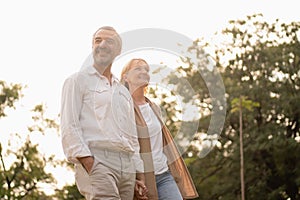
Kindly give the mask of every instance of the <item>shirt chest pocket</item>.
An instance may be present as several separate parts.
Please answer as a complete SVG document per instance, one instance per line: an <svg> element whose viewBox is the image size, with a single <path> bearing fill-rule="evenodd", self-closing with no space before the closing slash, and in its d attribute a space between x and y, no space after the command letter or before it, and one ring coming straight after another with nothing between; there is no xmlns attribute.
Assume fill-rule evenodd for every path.
<svg viewBox="0 0 300 200"><path fill-rule="evenodd" d="M107 88L91 88L93 89L88 89L88 93L86 97L86 101L93 107L96 109L100 108L101 107L105 106L111 103L111 91Z"/></svg>

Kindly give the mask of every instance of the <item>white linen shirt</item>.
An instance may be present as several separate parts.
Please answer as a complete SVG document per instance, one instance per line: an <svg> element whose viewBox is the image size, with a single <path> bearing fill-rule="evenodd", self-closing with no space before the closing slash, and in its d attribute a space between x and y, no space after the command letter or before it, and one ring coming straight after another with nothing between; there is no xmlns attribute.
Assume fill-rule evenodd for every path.
<svg viewBox="0 0 300 200"><path fill-rule="evenodd" d="M100 74L92 65L76 73L67 78L64 84L62 92L61 113L61 124L62 144L64 152L68 160L73 163L79 163L77 157L93 156L90 150L90 146L98 146L110 150L125 152L134 153L132 158L137 171L143 172L143 162L139 155L139 146L135 121L132 97L127 89L121 85L115 76L112 77L112 86L109 82L108 79Z"/></svg>

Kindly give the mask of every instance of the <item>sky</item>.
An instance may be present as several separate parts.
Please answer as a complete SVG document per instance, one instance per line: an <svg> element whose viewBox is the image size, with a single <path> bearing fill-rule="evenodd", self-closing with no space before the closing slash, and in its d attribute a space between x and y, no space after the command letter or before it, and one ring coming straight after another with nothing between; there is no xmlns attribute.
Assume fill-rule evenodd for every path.
<svg viewBox="0 0 300 200"><path fill-rule="evenodd" d="M15 0L7 1L1 0L0 5L0 79L10 83L19 83L27 86L23 91L24 96L16 105L16 110L8 110L9 116L0 120L0 143L7 143L11 133L24 133L30 122L30 110L37 104L45 104L47 108L47 116L54 118L58 115L60 107L60 100L62 84L67 77L80 69L86 59L91 52L91 44L92 34L100 27L104 25L113 26L120 34L139 29L149 28L169 30L182 35L192 40L202 37L208 38L226 26L229 20L236 19L244 19L248 15L262 13L265 19L274 22L276 18L285 22L300 21L300 17L296 0L274 0L270 1L262 0L211 0L207 1L197 0L180 1L170 0L155 0L147 1L137 0L121 1L111 0L107 1L95 0L80 1L76 0L65 0L61 1L55 0L48 1L32 0ZM35 136L35 140L39 143L42 150L51 149L50 153L56 154L58 158L64 159L60 145L60 139L53 134L49 136ZM140 57L144 56L150 63L171 62L170 59L175 57L169 53L156 50L155 52L139 51L134 52ZM60 186L66 182L73 182L72 174L68 173L62 169L56 170L55 175L59 180ZM120 68L113 68L114 72L118 75ZM122 66L124 59L117 63ZM148 40L152 38L144 38Z"/></svg>

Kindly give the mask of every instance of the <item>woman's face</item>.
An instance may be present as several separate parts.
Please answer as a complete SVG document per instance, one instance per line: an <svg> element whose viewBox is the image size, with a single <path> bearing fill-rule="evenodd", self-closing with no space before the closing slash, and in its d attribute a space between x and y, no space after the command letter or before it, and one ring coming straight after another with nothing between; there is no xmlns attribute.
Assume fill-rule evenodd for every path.
<svg viewBox="0 0 300 200"><path fill-rule="evenodd" d="M135 88L144 87L148 86L150 78L149 73L149 68L148 64L143 61L137 60L133 62L131 69L127 72L126 77L126 81L128 82L129 88Z"/></svg>

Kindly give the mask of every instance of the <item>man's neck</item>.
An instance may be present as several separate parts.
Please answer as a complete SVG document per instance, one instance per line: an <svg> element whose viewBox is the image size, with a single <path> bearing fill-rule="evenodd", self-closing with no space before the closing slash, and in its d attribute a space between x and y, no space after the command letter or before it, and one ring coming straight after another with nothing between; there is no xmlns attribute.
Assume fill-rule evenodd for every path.
<svg viewBox="0 0 300 200"><path fill-rule="evenodd" d="M107 78L110 84L112 84L112 79L111 66L113 65L110 65L106 67L101 67L94 65L95 69L102 75Z"/></svg>

